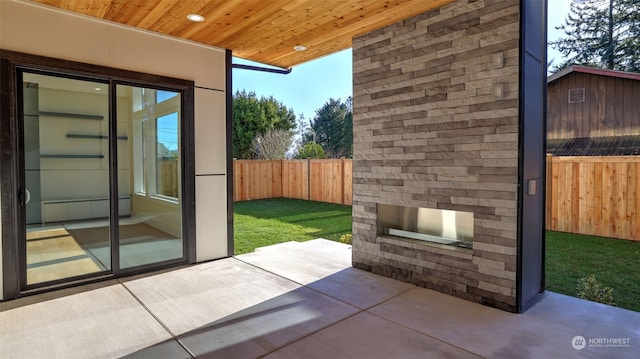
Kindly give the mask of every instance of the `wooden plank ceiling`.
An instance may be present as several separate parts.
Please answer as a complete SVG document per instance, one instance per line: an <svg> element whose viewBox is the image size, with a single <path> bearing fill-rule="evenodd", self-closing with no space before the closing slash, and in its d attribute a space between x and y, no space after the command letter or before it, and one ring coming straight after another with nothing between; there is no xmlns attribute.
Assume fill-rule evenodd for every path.
<svg viewBox="0 0 640 359"><path fill-rule="evenodd" d="M160 33L232 50L234 56L280 67L287 68L351 47L351 39L356 36L439 7L454 0L32 0L39 3ZM188 14L198 14L205 17L204 23L191 22L186 18ZM297 45L307 46L307 51L296 51L292 48Z"/></svg>

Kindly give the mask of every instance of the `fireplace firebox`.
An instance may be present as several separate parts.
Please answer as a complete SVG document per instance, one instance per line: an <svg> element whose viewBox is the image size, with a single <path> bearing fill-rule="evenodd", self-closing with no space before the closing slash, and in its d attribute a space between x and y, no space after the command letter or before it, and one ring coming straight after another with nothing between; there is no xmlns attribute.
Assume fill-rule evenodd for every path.
<svg viewBox="0 0 640 359"><path fill-rule="evenodd" d="M379 235L402 237L465 248L472 248L474 228L474 216L472 212L468 212L438 209L377 204L377 222Z"/></svg>

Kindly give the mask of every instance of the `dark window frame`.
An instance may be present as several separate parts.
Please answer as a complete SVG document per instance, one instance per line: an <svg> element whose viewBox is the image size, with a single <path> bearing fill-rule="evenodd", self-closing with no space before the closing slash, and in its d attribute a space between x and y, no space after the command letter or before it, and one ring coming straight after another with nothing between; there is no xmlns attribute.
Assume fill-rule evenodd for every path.
<svg viewBox="0 0 640 359"><path fill-rule="evenodd" d="M133 274L196 261L195 198L194 89L193 81L47 57L5 50L0 50L0 76L3 80L0 84L0 176L2 227L3 300L13 299L25 294L29 294ZM20 281L26 279L26 267L21 268L21 260L24 250L19 238L20 225L25 216L13 214L21 210L19 203L23 197L19 192L21 184L19 151L21 147L18 139L20 102L17 75L24 70L65 77L77 77L90 80L107 81L110 86L110 133L115 134L117 124L114 120L115 113L115 84L138 86L178 92L182 93L181 110L181 168L182 216L183 258L157 263L138 266L119 270L119 258L112 258L112 270L109 274L101 273L53 282L47 282L40 286L29 287L26 291ZM118 200L116 195L111 202L110 216L113 236L117 237ZM111 171L110 192L117 193L117 171ZM110 154L116 153L117 141L110 141ZM117 168L117 157L110 155L110 167Z"/></svg>

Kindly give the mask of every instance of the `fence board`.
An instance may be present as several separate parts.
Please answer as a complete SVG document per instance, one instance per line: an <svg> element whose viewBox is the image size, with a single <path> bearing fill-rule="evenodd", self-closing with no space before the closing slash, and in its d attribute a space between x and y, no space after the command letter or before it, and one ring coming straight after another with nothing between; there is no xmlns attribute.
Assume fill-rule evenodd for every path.
<svg viewBox="0 0 640 359"><path fill-rule="evenodd" d="M317 160L310 163L310 199L316 201L332 203L342 203L343 194L342 189L343 180L342 171L342 165L341 161L329 160Z"/></svg>
<svg viewBox="0 0 640 359"><path fill-rule="evenodd" d="M584 193L584 197L581 197L581 208L584 208L584 213L581 217L581 232L588 232L593 231L594 210L595 210L594 202L595 194L594 188L595 184L595 163L583 163L585 171L585 180L586 186L581 186L581 193Z"/></svg>
<svg viewBox="0 0 640 359"><path fill-rule="evenodd" d="M353 166L351 160L343 160L343 198L342 203L346 205L352 205L352 189L353 185L352 176L352 170Z"/></svg>
<svg viewBox="0 0 640 359"><path fill-rule="evenodd" d="M602 215L601 232L600 232L602 236L610 236L610 223L611 215L610 211L612 204L612 188L611 184L612 180L612 170L610 162L604 162L603 165L602 198Z"/></svg>
<svg viewBox="0 0 640 359"><path fill-rule="evenodd" d="M545 203L550 204L552 203L553 195L552 178L553 178L551 170L552 162L552 156L547 154L546 161L546 168L547 168L545 181L546 185L545 198ZM550 220L552 217L553 209L551 205L547 205L545 209L545 217ZM546 223L547 228L549 228L551 224L550 223Z"/></svg>
<svg viewBox="0 0 640 359"><path fill-rule="evenodd" d="M571 224L570 228L572 232L577 233L579 232L580 208L580 187L580 183L582 179L580 172L580 163L574 163L572 167L571 179L570 184L571 191L568 193L572 193L572 198L570 198L571 212L571 217L569 220ZM578 201L574 200L577 197Z"/></svg>
<svg viewBox="0 0 640 359"><path fill-rule="evenodd" d="M617 176L618 180L617 185L617 193L616 216L615 220L616 226L616 237L624 238L628 238L629 234L629 224L627 214L628 213L626 196L627 197L628 178L627 169L627 163L617 163Z"/></svg>
<svg viewBox="0 0 640 359"><path fill-rule="evenodd" d="M551 227L547 229L555 228L559 228L558 217L558 202L559 204L558 195L560 183L559 180L559 164L553 162L552 158L549 158L548 172L548 176L552 179L550 182L552 185L551 190L552 192L551 197L551 201L547 202L547 206L551 208L551 220L547 220L546 223L550 223ZM549 169L552 169L551 172Z"/></svg>
<svg viewBox="0 0 640 359"><path fill-rule="evenodd" d="M551 157L547 157L547 229L551 230L634 240L640 240L640 181L637 177L640 172L640 156L608 157Z"/></svg>
<svg viewBox="0 0 640 359"><path fill-rule="evenodd" d="M158 177L156 185L158 185L156 189L157 193L171 197L178 198L179 193L178 190L179 186L178 165L178 161L174 159L164 159L157 162L157 167Z"/></svg>
<svg viewBox="0 0 640 359"><path fill-rule="evenodd" d="M578 231L581 232L588 230L587 215L587 200L586 202L588 185L581 186L577 186L577 191L579 192L578 211ZM588 164L584 163L579 163L579 173L578 182L588 184L589 178Z"/></svg>
<svg viewBox="0 0 640 359"><path fill-rule="evenodd" d="M627 238L632 238L636 236L635 229L637 226L636 216L637 206L636 198L637 178L637 164L632 163L628 163L627 174L627 219L628 225L627 232L628 230Z"/></svg>
<svg viewBox="0 0 640 359"><path fill-rule="evenodd" d="M603 176L603 163L594 163L594 207L592 228L592 232L596 235L601 235L602 231L602 214L603 196L602 192Z"/></svg>
<svg viewBox="0 0 640 359"><path fill-rule="evenodd" d="M277 160L275 161L234 161L234 201L282 197L281 161Z"/></svg>
<svg viewBox="0 0 640 359"><path fill-rule="evenodd" d="M636 177L635 186L636 188L635 193L636 197L635 198L636 207L635 208L635 227L631 228L631 232L636 234L632 237L637 240L640 240L640 209L636 206L640 206L640 181ZM640 174L640 163L636 163L636 174ZM634 233L634 228L636 229Z"/></svg>
<svg viewBox="0 0 640 359"><path fill-rule="evenodd" d="M289 161L283 161L282 168L283 171L282 178L283 197L288 198L304 199L309 200L308 170L309 160L291 160Z"/></svg>
<svg viewBox="0 0 640 359"><path fill-rule="evenodd" d="M288 198L309 199L317 201L350 205L352 201L352 159L329 159L327 160L278 160L274 161L260 160L234 160L234 201L240 201L256 199L284 197Z"/></svg>

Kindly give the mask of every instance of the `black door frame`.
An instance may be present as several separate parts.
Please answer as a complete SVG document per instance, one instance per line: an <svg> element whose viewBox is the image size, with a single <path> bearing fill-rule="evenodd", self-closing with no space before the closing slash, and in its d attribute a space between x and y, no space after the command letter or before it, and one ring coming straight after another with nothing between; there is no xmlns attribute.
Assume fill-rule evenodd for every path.
<svg viewBox="0 0 640 359"><path fill-rule="evenodd" d="M516 286L516 312L523 313L540 299L545 288L545 214L546 164L545 149L546 145L547 67L547 0L520 0L520 60L519 83L519 105L518 208L517 222L518 228L517 241Z"/></svg>
<svg viewBox="0 0 640 359"><path fill-rule="evenodd" d="M194 153L194 83L191 81L63 60L16 52L0 50L0 77L4 79L0 85L0 169L0 188L2 195L2 232L3 300L11 299L24 295L117 277L185 263L195 263L195 176ZM109 132L112 139L116 138L115 84L155 88L180 92L183 97L181 103L181 139L182 143L181 172L183 257L178 259L138 266L121 270L119 266L119 250L116 246L118 212L117 171L110 171L110 193L117 193L111 199L110 211L112 258L112 269L107 272L101 272L26 287L25 240L22 230L25 224L23 199L24 165L22 156L21 93L19 78L22 71L26 71L87 80L97 80L110 84L109 109ZM117 168L117 143L113 139L109 144L109 168Z"/></svg>
<svg viewBox="0 0 640 359"><path fill-rule="evenodd" d="M70 280L66 278L32 285L27 284L26 241L24 229L26 225L25 210L26 206L25 197L26 186L25 171L24 144L25 132L24 128L23 91L22 87L24 73L28 73L63 78L85 81L94 81L97 83L110 84L107 78L77 76L73 74L48 71L44 71L40 69L21 65L17 65L14 72L15 82L16 115L11 118L12 140L16 143L13 147L15 151L12 157L15 183L13 187L18 195L18 201L14 204L17 208L12 214L17 217L17 225L13 239L17 246L19 287L22 292L28 292L34 289L45 287L53 287ZM89 274L71 277L73 281L81 281L89 278L109 276L113 269L112 265L112 269ZM110 152L109 158L110 166L113 165ZM113 238L110 238L110 246L114 244Z"/></svg>

